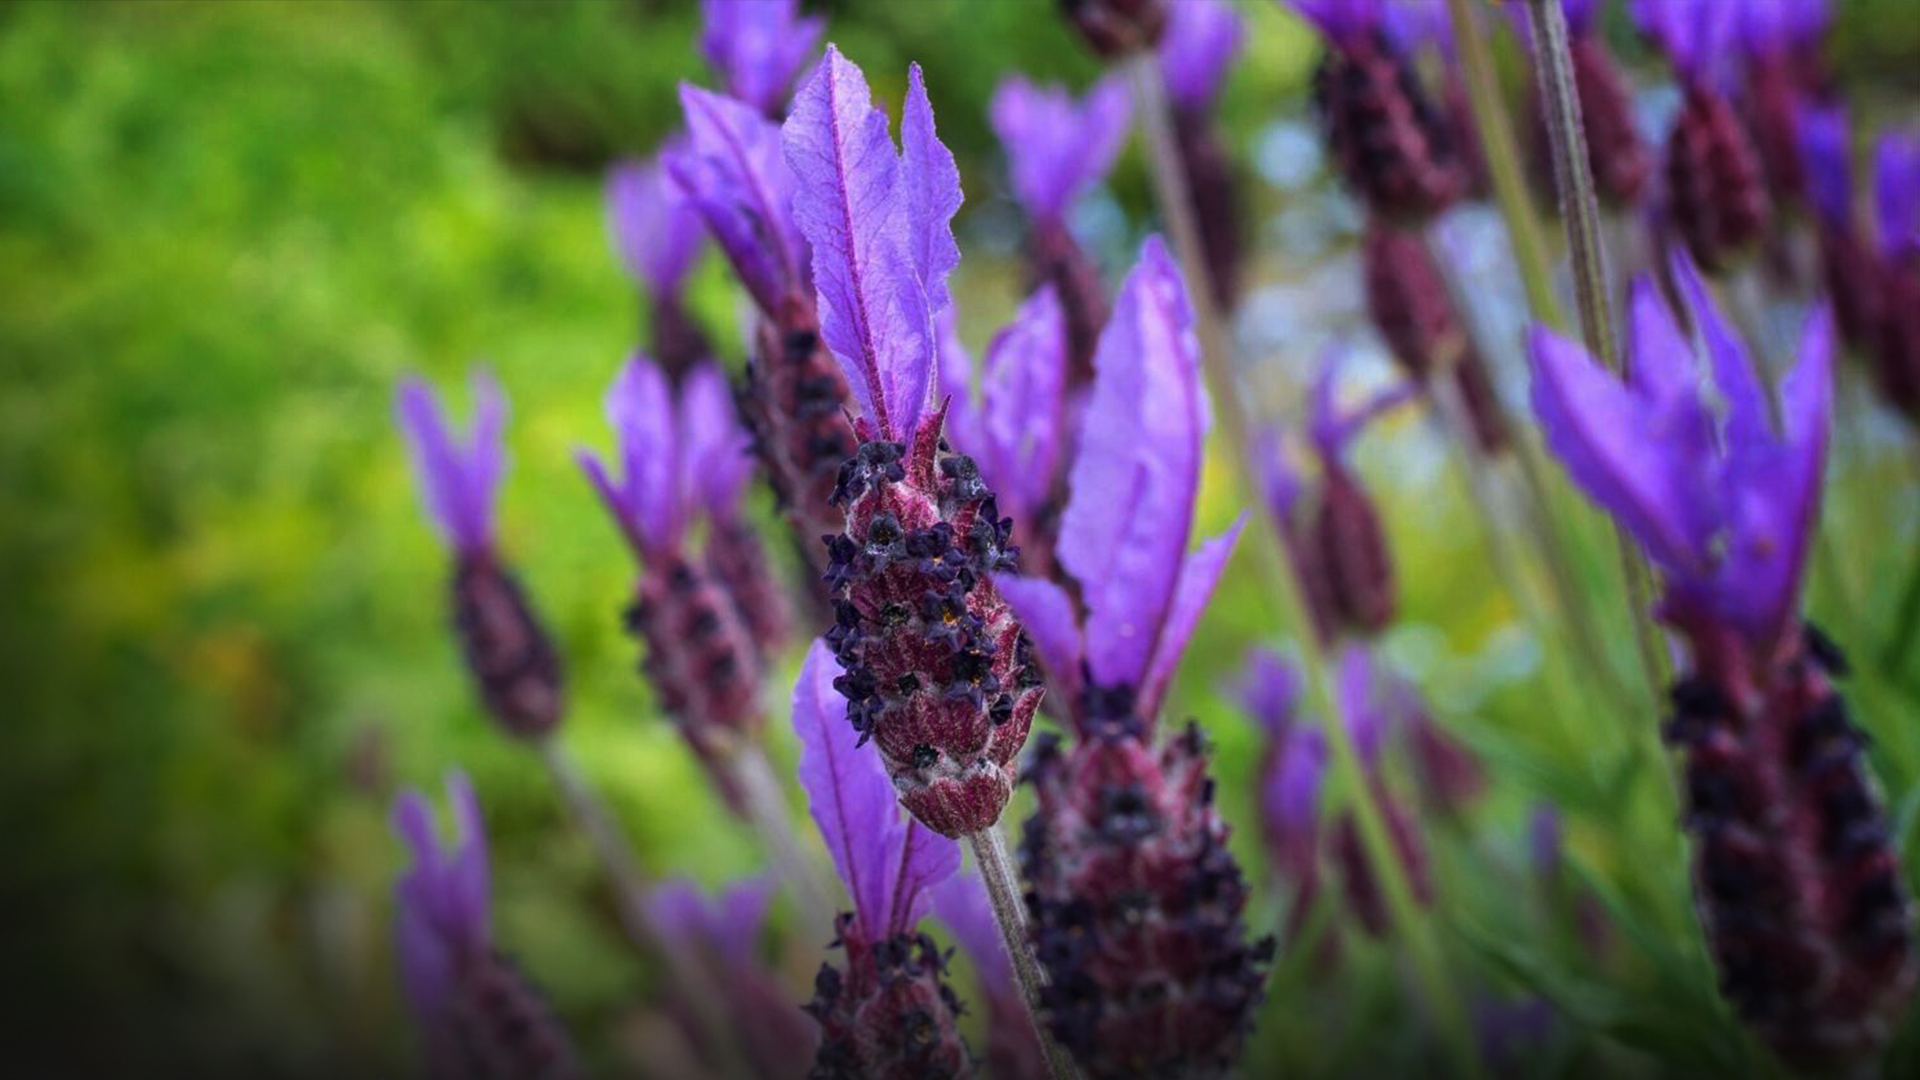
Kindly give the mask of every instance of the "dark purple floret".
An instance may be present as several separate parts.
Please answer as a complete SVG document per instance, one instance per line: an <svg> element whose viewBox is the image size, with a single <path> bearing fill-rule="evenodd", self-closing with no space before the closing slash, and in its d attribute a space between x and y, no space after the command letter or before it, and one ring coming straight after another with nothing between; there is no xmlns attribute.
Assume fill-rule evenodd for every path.
<svg viewBox="0 0 1920 1080"><path fill-rule="evenodd" d="M815 995L804 1008L821 1025L822 1041L808 1080L924 1080L973 1076L974 1063L959 1034L958 1018L965 1010L946 978L947 956L926 933L904 933L870 944L846 933L854 916L844 915L837 943L846 953L845 970L824 964L815 981Z"/></svg>
<svg viewBox="0 0 1920 1080"><path fill-rule="evenodd" d="M545 736L557 725L563 713L564 699L560 658L550 636L535 615L520 584L485 551L459 557L452 582L454 625L471 673L491 714L509 734L529 739Z"/></svg>
<svg viewBox="0 0 1920 1080"><path fill-rule="evenodd" d="M1395 49L1382 30L1353 34L1332 40L1314 78L1314 93L1329 150L1344 179L1380 217L1403 223L1424 222L1445 209L1463 194L1467 180L1446 122L1418 82L1406 58Z"/></svg>

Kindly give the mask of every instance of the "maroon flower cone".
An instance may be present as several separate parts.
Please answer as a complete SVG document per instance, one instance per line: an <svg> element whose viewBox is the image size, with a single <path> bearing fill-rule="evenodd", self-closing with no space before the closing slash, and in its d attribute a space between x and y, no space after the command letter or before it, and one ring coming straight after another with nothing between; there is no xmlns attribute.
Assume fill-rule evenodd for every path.
<svg viewBox="0 0 1920 1080"><path fill-rule="evenodd" d="M755 441L756 452L782 509L808 539L840 531L843 517L830 500L840 465L851 455L858 441L847 418L848 389L841 369L822 342L812 305L794 301L786 306L779 319L761 322L749 366L741 410Z"/></svg>
<svg viewBox="0 0 1920 1080"><path fill-rule="evenodd" d="M1363 272L1368 314L1407 376L1421 382L1454 362L1467 346L1467 338L1445 279L1420 234L1377 219L1369 224L1363 239Z"/></svg>
<svg viewBox="0 0 1920 1080"><path fill-rule="evenodd" d="M822 1042L809 1075L810 1080L912 1080L973 1075L972 1061L957 1031L962 1005L945 978L946 956L926 933L904 933L869 945L846 932L854 917L850 913L841 917L839 945L848 953L845 971L825 964L816 977L815 997L804 1007L822 1026Z"/></svg>
<svg viewBox="0 0 1920 1080"><path fill-rule="evenodd" d="M1083 387L1092 380L1094 348L1110 312L1106 289L1099 270L1062 221L1051 219L1034 222L1028 234L1028 284L1035 289L1051 283L1062 305L1069 349L1069 384Z"/></svg>
<svg viewBox="0 0 1920 1080"><path fill-rule="evenodd" d="M1466 179L1444 119L1417 82L1409 64L1389 46L1383 33L1349 37L1327 52L1315 76L1314 91L1330 152L1347 183L1380 215L1399 222L1423 222L1446 208L1463 193Z"/></svg>
<svg viewBox="0 0 1920 1080"><path fill-rule="evenodd" d="M1455 388L1475 442L1486 455L1496 456L1504 452L1511 444L1511 431L1504 406L1492 381L1492 375L1483 356L1477 349L1467 348L1457 359L1453 372Z"/></svg>
<svg viewBox="0 0 1920 1080"><path fill-rule="evenodd" d="M775 577L758 533L744 517L737 514L710 519L705 556L706 572L724 586L735 610L747 628L761 663L777 653L788 637L791 622L788 601Z"/></svg>
<svg viewBox="0 0 1920 1080"><path fill-rule="evenodd" d="M1784 54L1771 53L1748 58L1745 104L1746 117L1773 201L1782 206L1799 203L1804 197L1806 180L1802 160L1797 123L1800 93L1792 60Z"/></svg>
<svg viewBox="0 0 1920 1080"><path fill-rule="evenodd" d="M1247 886L1226 845L1230 831L1214 805L1205 743L1195 724L1154 752L1132 712L1131 693L1096 692L1104 718L1091 717L1070 750L1050 736L1038 744L1029 773L1039 801L1019 849L1036 949L1051 978L1041 1000L1055 1035L1090 1077L1199 1077L1227 1075L1240 1054L1275 946L1271 937L1249 945L1243 918Z"/></svg>
<svg viewBox="0 0 1920 1080"><path fill-rule="evenodd" d="M1833 303L1837 327L1848 349L1862 355L1870 355L1878 345L1877 339L1884 315L1885 291L1884 269L1872 247L1851 223L1822 222L1819 234L1819 248L1824 291Z"/></svg>
<svg viewBox="0 0 1920 1080"><path fill-rule="evenodd" d="M834 501L845 509L846 531L829 539L828 580L836 610L836 624L826 637L845 673L835 681L856 728L875 741L905 805L915 818L945 836L958 837L993 825L1012 793L1015 757L1027 736L1043 690L1021 627L987 575L1014 570L1010 522L1001 518L970 457L941 451L942 411L923 420L911 448L891 441L866 442L842 469Z"/></svg>
<svg viewBox="0 0 1920 1080"><path fill-rule="evenodd" d="M1696 896L1728 1001L1785 1060L1803 1067L1829 1066L1866 1057L1883 1045L1915 982L1910 904L1881 800L1862 760L1863 737L1830 680L1846 670L1833 646L1810 629L1769 663L1754 665L1737 641L1696 640L1697 664L1673 689L1674 714L1666 736L1686 754L1687 828L1695 842Z"/></svg>
<svg viewBox="0 0 1920 1080"><path fill-rule="evenodd" d="M564 700L560 659L549 635L537 619L519 583L485 549L459 552L452 584L453 621L468 664L488 709L507 732L523 739L543 737L557 725L562 714Z"/></svg>
<svg viewBox="0 0 1920 1080"><path fill-rule="evenodd" d="M1396 608L1395 576L1381 521L1372 501L1344 465L1329 459L1324 473L1312 540L1318 547L1317 562L1327 581L1327 592L1336 624L1367 635L1380 633L1391 624Z"/></svg>
<svg viewBox="0 0 1920 1080"><path fill-rule="evenodd" d="M650 310L650 346L655 359L676 383L690 369L714 354L703 330L687 311L678 295L661 295L653 299Z"/></svg>
<svg viewBox="0 0 1920 1080"><path fill-rule="evenodd" d="M1096 54L1105 59L1116 60L1156 45L1164 32L1168 17L1167 0L1058 0L1059 8L1069 23Z"/></svg>
<svg viewBox="0 0 1920 1080"><path fill-rule="evenodd" d="M461 976L446 1007L445 1028L431 1057L435 1080L467 1080L480 1077L502 1080L561 1080L585 1075L568 1037L559 1026L542 996L508 959L496 952L471 965Z"/></svg>
<svg viewBox="0 0 1920 1080"><path fill-rule="evenodd" d="M1586 139L1589 165L1598 197L1608 206L1622 210L1637 205L1645 192L1654 167L1653 157L1635 122L1629 85L1602 40L1590 34L1577 34L1570 39L1570 56ZM1552 204L1554 187L1549 139L1538 86L1530 88L1531 170L1536 182Z"/></svg>
<svg viewBox="0 0 1920 1080"><path fill-rule="evenodd" d="M1724 270L1760 241L1770 213L1767 189L1759 155L1735 111L1725 98L1693 81L1686 86L1684 105L1668 143L1665 167L1670 220L1686 243L1696 263L1710 271Z"/></svg>
<svg viewBox="0 0 1920 1080"><path fill-rule="evenodd" d="M1224 311L1232 309L1238 297L1244 252L1245 227L1233 165L1217 131L1205 113L1182 112L1175 129L1177 144L1186 174L1215 299Z"/></svg>

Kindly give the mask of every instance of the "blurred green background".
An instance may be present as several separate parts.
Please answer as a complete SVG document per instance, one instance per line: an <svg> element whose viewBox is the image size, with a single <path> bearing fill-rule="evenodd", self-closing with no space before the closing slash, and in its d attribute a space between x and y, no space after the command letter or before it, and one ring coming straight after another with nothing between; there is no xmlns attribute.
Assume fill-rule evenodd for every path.
<svg viewBox="0 0 1920 1080"><path fill-rule="evenodd" d="M389 413L395 379L418 370L465 399L460 373L484 359L513 400L502 538L563 645L574 707L564 737L613 799L646 864L714 881L758 867L758 849L718 808L632 671L636 648L618 630L634 567L571 461L576 444L604 444L599 397L645 317L605 238L600 179L610 158L647 149L676 124L675 81L704 79L691 0L0 3L0 373L0 799L7 827L0 883L0 968L28 986L5 1021L28 1033L22 1057L70 1072L392 1073L410 1061L387 949L387 887L400 859L384 817L397 785L431 784L454 762L475 774L493 831L499 935L603 1060L625 1058L650 974L621 944L587 848L566 825L535 760L499 738L474 704L446 627L444 556L423 520ZM1097 71L1045 0L847 0L814 5L887 102L897 100L908 59L923 63L943 135L960 156L969 203L961 219L964 337L977 349L1017 299L1011 211L985 121L986 96L1011 69L1084 85ZM1411 626L1400 652L1429 657L1429 674L1518 665L1511 680L1537 679L1458 485L1436 503L1421 480L1386 472ZM1518 761L1480 839L1462 838L1441 857L1470 896L1516 847L1523 808L1544 792L1577 803L1580 717L1543 736L1537 691L1488 675L1461 724ZM1245 793L1257 757L1251 735L1208 690L1278 619L1258 591L1228 586L1192 652L1180 700L1210 725L1244 850L1255 859ZM1268 120L1300 111L1316 45L1273 3L1247 4L1253 60L1237 68L1223 111L1242 152ZM1850 6L1840 37L1848 80L1912 95L1920 27L1902 0ZM1269 1007L1266 1061L1342 1061L1311 1034L1328 1007ZM1338 1007L1390 1027L1407 1008L1384 949L1355 978L1367 991ZM697 274L695 305L737 362L736 298L716 258ZM1129 238L1151 217L1143 167L1131 150L1109 188ZM1685 934L1684 894L1678 881L1648 906ZM1590 828L1597 866L1632 852ZM1215 492L1204 527L1216 530L1236 511ZM1606 578L1605 548L1587 521L1594 574ZM1644 723L1615 709L1593 724Z"/></svg>

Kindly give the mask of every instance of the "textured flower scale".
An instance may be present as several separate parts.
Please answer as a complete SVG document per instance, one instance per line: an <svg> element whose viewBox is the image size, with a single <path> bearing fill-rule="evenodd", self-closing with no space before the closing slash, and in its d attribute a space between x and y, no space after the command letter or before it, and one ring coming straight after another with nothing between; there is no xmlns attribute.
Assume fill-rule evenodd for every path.
<svg viewBox="0 0 1920 1080"><path fill-rule="evenodd" d="M830 351L823 344L812 308L796 302L784 305L780 318L760 322L741 407L770 483L782 507L808 540L840 530L843 517L830 500L840 468L852 453L858 441L846 412L851 398L846 381Z"/></svg>

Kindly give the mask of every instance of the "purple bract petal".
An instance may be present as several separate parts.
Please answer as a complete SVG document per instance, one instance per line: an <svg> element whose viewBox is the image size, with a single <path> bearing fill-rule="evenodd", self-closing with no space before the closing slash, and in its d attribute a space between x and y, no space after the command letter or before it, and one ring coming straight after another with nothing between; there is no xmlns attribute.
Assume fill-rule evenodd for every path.
<svg viewBox="0 0 1920 1080"><path fill-rule="evenodd" d="M1278 651L1263 645L1248 650L1239 673L1228 690L1249 716L1259 723L1271 739L1281 739L1294 728L1304 687L1304 678L1297 665Z"/></svg>
<svg viewBox="0 0 1920 1080"><path fill-rule="evenodd" d="M731 388L718 368L710 363L699 365L685 376L679 394L679 421L685 484L699 506L719 519L736 513L746 486L753 475L752 440L741 424Z"/></svg>
<svg viewBox="0 0 1920 1080"><path fill-rule="evenodd" d="M1796 125L1810 203L1828 226L1847 228L1852 222L1853 181L1851 163L1851 142L1847 113L1843 104L1804 104L1799 111Z"/></svg>
<svg viewBox="0 0 1920 1080"><path fill-rule="evenodd" d="M1329 766L1330 756L1325 734L1318 729L1302 728L1290 733L1281 746L1263 783L1261 795L1262 813L1270 828L1283 835L1296 834L1303 830L1312 830L1316 825L1320 795Z"/></svg>
<svg viewBox="0 0 1920 1080"><path fill-rule="evenodd" d="M967 448L976 458L986 481L999 497L1004 511L1020 520L1031 520L1051 495L1064 442L1068 347L1064 313L1051 284L1042 286L1021 307L1014 320L993 339L986 354L975 444Z"/></svg>
<svg viewBox="0 0 1920 1080"><path fill-rule="evenodd" d="M702 0L704 27L699 50L720 76L728 93L770 116L779 113L795 76L815 48L824 25L820 18L800 18L798 0Z"/></svg>
<svg viewBox="0 0 1920 1080"><path fill-rule="evenodd" d="M1662 49L1678 72L1690 79L1705 81L1726 61L1728 48L1735 42L1739 4L1704 0L1630 0L1629 9L1640 30Z"/></svg>
<svg viewBox="0 0 1920 1080"><path fill-rule="evenodd" d="M1094 680L1102 685L1140 685L1172 597L1191 526L1208 423L1208 408L1198 369L1199 355L1189 304L1179 270L1157 235L1146 240L1139 263L1128 275L1095 351L1095 376L1058 540L1059 561L1080 582L1086 613L1086 655Z"/></svg>
<svg viewBox="0 0 1920 1080"><path fill-rule="evenodd" d="M468 960L485 956L490 949L489 876L486 845L478 802L464 773L450 772L445 783L457 830L453 846L443 849L437 840L430 805L422 793L409 789L401 794L394 809L394 827L412 851L413 864L396 882L396 944L403 983L413 1008L422 1016L436 1015L446 1007L459 968Z"/></svg>
<svg viewBox="0 0 1920 1080"><path fill-rule="evenodd" d="M644 554L670 551L680 543L687 522L688 494L681 457L684 447L676 427L672 393L666 376L647 356L636 354L622 369L605 399L606 415L616 435L621 478L616 482L597 459L582 453L581 464L628 538Z"/></svg>
<svg viewBox="0 0 1920 1080"><path fill-rule="evenodd" d="M903 116L904 157L894 150L884 113L873 106L863 74L830 44L823 60L797 96L782 133L788 160L799 180L793 213L811 244L824 341L835 354L878 437L898 441L909 439L926 407L939 349L933 319L947 299L945 276L958 261L948 222L961 201L953 159L937 139L917 69L910 74L909 100Z"/></svg>
<svg viewBox="0 0 1920 1080"><path fill-rule="evenodd" d="M1363 764L1370 768L1377 767L1392 725L1393 714L1386 706L1370 649L1359 643L1349 643L1342 651L1338 660L1334 689L1341 719Z"/></svg>
<svg viewBox="0 0 1920 1080"><path fill-rule="evenodd" d="M611 234L623 265L656 297L675 295L698 254L705 234L701 219L681 188L667 174L660 158L649 162L625 161L617 164L607 175L606 198ZM685 151L671 143L662 155Z"/></svg>
<svg viewBox="0 0 1920 1080"><path fill-rule="evenodd" d="M1736 4L1725 5L1736 9L1740 45L1750 54L1757 56L1775 55L1814 42L1824 31L1830 16L1825 0L1741 0Z"/></svg>
<svg viewBox="0 0 1920 1080"><path fill-rule="evenodd" d="M1060 586L1047 579L1005 574L993 576L996 588L1018 617L1051 676L1071 690L1079 678L1083 651L1078 620L1072 600Z"/></svg>
<svg viewBox="0 0 1920 1080"><path fill-rule="evenodd" d="M1319 360L1311 392L1309 426L1315 448L1324 460L1332 461L1340 458L1346 444L1356 437L1374 420L1418 396L1418 387L1408 380L1372 394L1360 407L1349 412L1342 412L1337 403L1336 384L1350 352L1344 343L1334 342L1324 350Z"/></svg>
<svg viewBox="0 0 1920 1080"><path fill-rule="evenodd" d="M1247 515L1244 511L1227 532L1202 544L1182 561L1171 600L1162 619L1146 674L1139 687L1139 710L1143 717L1151 718L1157 715L1168 685L1190 638L1222 574L1247 520Z"/></svg>
<svg viewBox="0 0 1920 1080"><path fill-rule="evenodd" d="M682 83L680 91L688 135L685 149L664 156L665 168L688 197L763 313L775 317L786 297L808 295L806 247L792 218L795 179L783 155L779 128L745 103Z"/></svg>
<svg viewBox="0 0 1920 1080"><path fill-rule="evenodd" d="M1130 100L1125 83L1117 76L1108 76L1078 102L1061 86L1037 87L1017 74L999 84L990 103L990 122L1007 155L1013 193L1029 217L1037 221L1061 221L1074 200L1105 176L1125 142L1131 122Z"/></svg>
<svg viewBox="0 0 1920 1080"><path fill-rule="evenodd" d="M396 404L397 422L406 439L430 514L448 543L461 552L473 552L490 546L493 533L493 501L506 464L502 434L506 408L503 394L490 375L476 369L470 380L475 415L467 444L463 447L452 433L427 384L412 378L401 381Z"/></svg>
<svg viewBox="0 0 1920 1080"><path fill-rule="evenodd" d="M656 924L670 944L702 950L728 964L742 967L754 964L757 945L763 930L774 892L774 881L767 877L755 877L736 882L712 898L693 881L681 878L657 885L648 893L647 904Z"/></svg>
<svg viewBox="0 0 1920 1080"><path fill-rule="evenodd" d="M1386 13L1386 0L1280 0L1282 6L1289 7L1311 23L1324 35L1337 45L1370 35L1381 25Z"/></svg>
<svg viewBox="0 0 1920 1080"><path fill-rule="evenodd" d="M1882 248L1889 258L1904 259L1920 254L1920 132L1889 132L1881 137L1876 150L1875 177L1877 211Z"/></svg>
<svg viewBox="0 0 1920 1080"><path fill-rule="evenodd" d="M1771 424L1766 392L1740 337L1718 307L1684 249L1676 245L1671 254L1671 273L1685 296L1705 345L1716 386L1725 403L1727 441L1737 445L1770 440Z"/></svg>
<svg viewBox="0 0 1920 1080"><path fill-rule="evenodd" d="M1198 111L1209 106L1219 90L1245 33L1239 16L1225 0L1185 0L1170 5L1168 23L1157 51L1168 92L1174 105L1184 111Z"/></svg>

